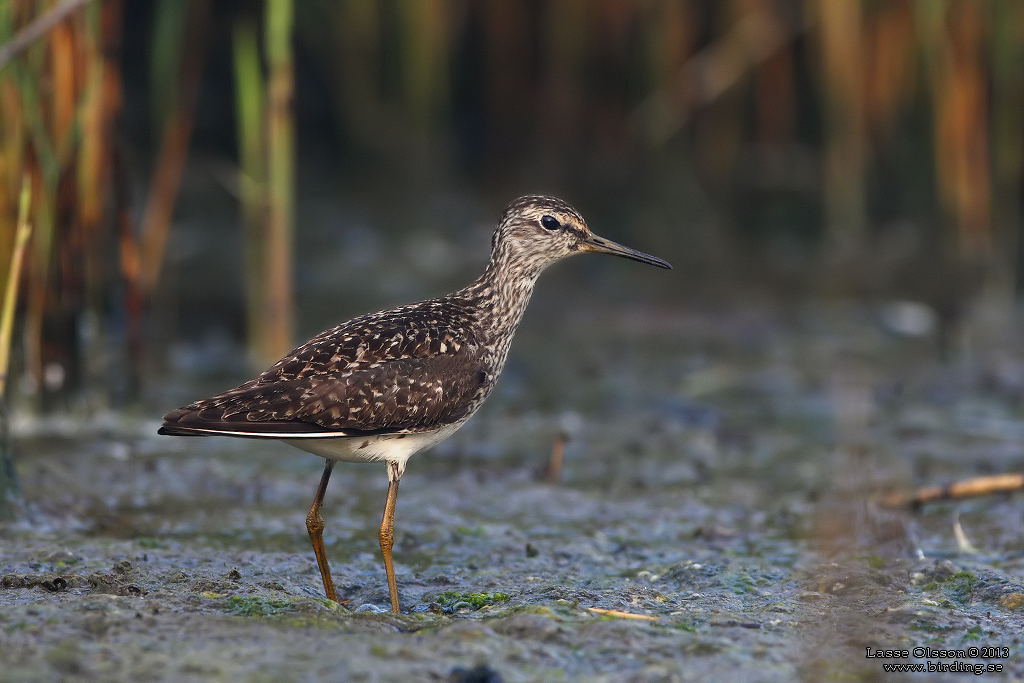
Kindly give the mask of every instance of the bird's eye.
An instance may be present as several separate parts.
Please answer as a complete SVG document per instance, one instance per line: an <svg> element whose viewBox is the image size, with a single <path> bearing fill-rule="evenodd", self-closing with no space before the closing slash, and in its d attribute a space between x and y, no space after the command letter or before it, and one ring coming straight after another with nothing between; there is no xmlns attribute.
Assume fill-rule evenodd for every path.
<svg viewBox="0 0 1024 683"><path fill-rule="evenodd" d="M548 230L555 230L561 227L560 223L557 219L549 215L545 215L541 218L540 222L543 227Z"/></svg>

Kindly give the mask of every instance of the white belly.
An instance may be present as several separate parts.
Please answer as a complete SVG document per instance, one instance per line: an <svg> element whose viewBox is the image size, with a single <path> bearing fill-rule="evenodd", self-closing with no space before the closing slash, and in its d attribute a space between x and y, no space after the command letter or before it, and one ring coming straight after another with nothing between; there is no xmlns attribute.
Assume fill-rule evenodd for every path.
<svg viewBox="0 0 1024 683"><path fill-rule="evenodd" d="M391 434L355 437L283 439L284 443L324 458L337 461L356 462L389 461L398 463L400 472L404 471L408 459L417 452L431 447L449 437L465 423L465 420L432 431L412 434Z"/></svg>

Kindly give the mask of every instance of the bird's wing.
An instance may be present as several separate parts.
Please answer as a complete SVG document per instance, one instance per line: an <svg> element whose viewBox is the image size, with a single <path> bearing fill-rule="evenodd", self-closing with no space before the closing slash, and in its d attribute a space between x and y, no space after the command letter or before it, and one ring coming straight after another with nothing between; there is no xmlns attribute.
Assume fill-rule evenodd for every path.
<svg viewBox="0 0 1024 683"><path fill-rule="evenodd" d="M448 325L439 324L437 310L397 311L358 318L313 338L256 378L236 388L169 413L160 432L175 435L203 435L216 434L262 438L326 438L349 434L419 432L468 417L483 395L490 378L481 358L480 347L466 326L450 324L459 316L447 315Z"/></svg>

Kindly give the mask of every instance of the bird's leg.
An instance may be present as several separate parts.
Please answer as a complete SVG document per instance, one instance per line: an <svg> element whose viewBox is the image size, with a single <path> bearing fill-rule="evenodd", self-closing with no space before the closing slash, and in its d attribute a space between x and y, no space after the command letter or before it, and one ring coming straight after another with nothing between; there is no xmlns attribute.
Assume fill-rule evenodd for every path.
<svg viewBox="0 0 1024 683"><path fill-rule="evenodd" d="M326 597L330 600L338 602L329 567L323 543L323 532L325 525L320 513L320 509L335 461L328 459L323 472L315 498L307 515L306 524L323 582Z"/></svg>
<svg viewBox="0 0 1024 683"><path fill-rule="evenodd" d="M379 539L383 557L393 613L400 613L398 594L393 562L392 557L392 550L394 538L393 531L394 514L399 484L403 468L396 462L387 461L389 484L384 513L379 532Z"/></svg>

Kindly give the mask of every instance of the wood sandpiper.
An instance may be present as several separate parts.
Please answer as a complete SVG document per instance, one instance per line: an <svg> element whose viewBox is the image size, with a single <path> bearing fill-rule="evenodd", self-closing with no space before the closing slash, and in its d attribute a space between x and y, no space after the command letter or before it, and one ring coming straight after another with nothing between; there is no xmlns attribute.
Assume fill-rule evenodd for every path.
<svg viewBox="0 0 1024 683"><path fill-rule="evenodd" d="M335 462L384 461L389 483L379 536L393 612L399 613L399 601L392 557L394 513L399 483L410 456L449 437L471 417L491 391L503 367L513 337L540 273L548 266L569 255L588 251L611 254L668 269L669 263L594 235L578 212L562 200L547 196L524 196L508 205L492 238L491 258L482 276L464 289L443 297L358 317L314 336L256 378L212 398L200 400L166 415L159 434L187 436L215 435L278 440L327 459L306 523L328 599L338 601L323 543L324 524L320 509Z"/></svg>

